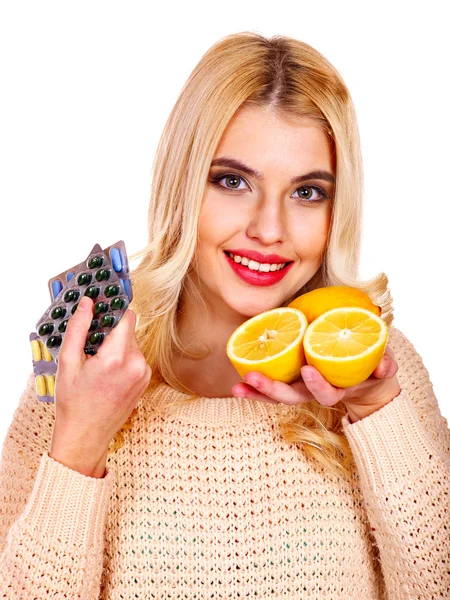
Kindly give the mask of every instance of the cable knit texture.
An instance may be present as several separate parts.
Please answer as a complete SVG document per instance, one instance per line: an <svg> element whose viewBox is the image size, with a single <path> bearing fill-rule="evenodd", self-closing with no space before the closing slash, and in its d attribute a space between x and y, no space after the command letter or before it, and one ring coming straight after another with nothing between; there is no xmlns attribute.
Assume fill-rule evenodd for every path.
<svg viewBox="0 0 450 600"><path fill-rule="evenodd" d="M355 460L347 476L335 476L304 455L301 446L283 440L276 419L293 415L299 408L235 398L201 398L181 407L171 404L186 395L164 384L138 401L138 412L120 450L108 456L106 477L94 479L67 468L48 456L54 422L54 405L37 402L31 374L4 441L0 471L0 598L19 600L48 598L84 600L266 598L338 600L423 600L450 599L450 430L440 412L427 371L417 351L401 332L391 326L389 342L399 365L400 394L382 409L352 425L346 416L341 421Z"/></svg>

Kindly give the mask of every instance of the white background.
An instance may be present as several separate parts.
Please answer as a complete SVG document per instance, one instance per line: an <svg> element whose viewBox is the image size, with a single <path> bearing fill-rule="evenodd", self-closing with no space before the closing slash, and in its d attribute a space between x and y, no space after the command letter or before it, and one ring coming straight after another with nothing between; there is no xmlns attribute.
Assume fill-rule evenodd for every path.
<svg viewBox="0 0 450 600"><path fill-rule="evenodd" d="M267 35L284 34L312 44L334 64L346 81L356 106L361 134L365 173L364 239L361 266L362 278L371 278L383 270L388 275L395 308L395 325L414 343L428 368L443 415L450 420L450 402L445 380L450 335L448 274L449 240L447 213L450 199L448 175L450 128L448 115L450 103L448 21L444 2L301 2L163 3L162 8L152 9L149 2L16 2L0 4L0 161L2 313L0 432L1 445L32 367L28 336L49 304L47 282L50 277L83 260L97 241L103 248L123 238L131 255L146 243L146 221L150 182L150 168L158 138L181 87L204 52L218 39L232 32L251 30Z"/></svg>

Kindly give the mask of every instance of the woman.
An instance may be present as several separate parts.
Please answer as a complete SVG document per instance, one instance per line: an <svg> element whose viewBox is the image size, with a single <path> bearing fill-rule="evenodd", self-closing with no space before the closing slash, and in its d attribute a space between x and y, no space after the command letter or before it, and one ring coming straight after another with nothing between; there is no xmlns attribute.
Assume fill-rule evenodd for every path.
<svg viewBox="0 0 450 600"><path fill-rule="evenodd" d="M362 170L356 120L349 92L333 66L309 45L279 35L270 39L248 31L221 39L202 58L185 85L165 127L155 160L149 216L149 242L132 277L135 301L93 358L82 352L92 313L92 301L85 297L69 323L60 353L55 405L37 404L31 376L5 440L1 469L2 510L0 588L3 598L204 598L271 597L371 599L441 598L450 595L449 550L450 435L420 356L401 332L390 326L388 351L368 381L343 391L329 385L312 366L302 367L302 378L288 386L252 372L243 383L226 357L225 344L236 327L255 314L289 303L296 296L317 287L341 284L361 288L383 309L382 317L391 325L392 308L385 274L365 283L357 279L361 231ZM269 284L260 264L285 271L276 284Z"/></svg>

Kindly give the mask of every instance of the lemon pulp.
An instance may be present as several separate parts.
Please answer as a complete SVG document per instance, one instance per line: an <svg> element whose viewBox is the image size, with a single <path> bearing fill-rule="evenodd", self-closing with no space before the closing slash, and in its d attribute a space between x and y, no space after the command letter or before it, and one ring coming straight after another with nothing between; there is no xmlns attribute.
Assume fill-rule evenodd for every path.
<svg viewBox="0 0 450 600"><path fill-rule="evenodd" d="M251 361L259 361L278 354L287 348L298 338L299 330L299 321L297 316L292 314L275 313L267 316L264 320L257 320L253 323L250 323L234 340L234 353L237 357Z"/></svg>
<svg viewBox="0 0 450 600"><path fill-rule="evenodd" d="M388 328L385 322L372 312L366 309L354 307L350 308L335 308L324 313L309 325L304 336L303 343L306 361L317 369L329 383L337 387L345 388L356 385L367 379L377 367L384 353L387 342Z"/></svg>
<svg viewBox="0 0 450 600"><path fill-rule="evenodd" d="M301 368L306 363L302 343L308 323L303 313L294 308L282 307L264 312L251 318L236 329L228 340L226 352L229 358L235 368L243 378L249 371L257 371L274 380L289 382L299 377Z"/></svg>

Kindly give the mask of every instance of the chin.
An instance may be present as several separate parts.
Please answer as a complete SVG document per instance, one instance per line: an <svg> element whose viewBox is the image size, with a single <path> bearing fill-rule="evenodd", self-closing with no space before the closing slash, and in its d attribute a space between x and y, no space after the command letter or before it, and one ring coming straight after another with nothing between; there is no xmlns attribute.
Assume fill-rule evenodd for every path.
<svg viewBox="0 0 450 600"><path fill-rule="evenodd" d="M251 301L245 302L244 297L240 303L233 302L229 304L229 305L232 310L248 319L261 313L281 306L284 301L276 302L270 302L268 299L260 298L259 301Z"/></svg>

